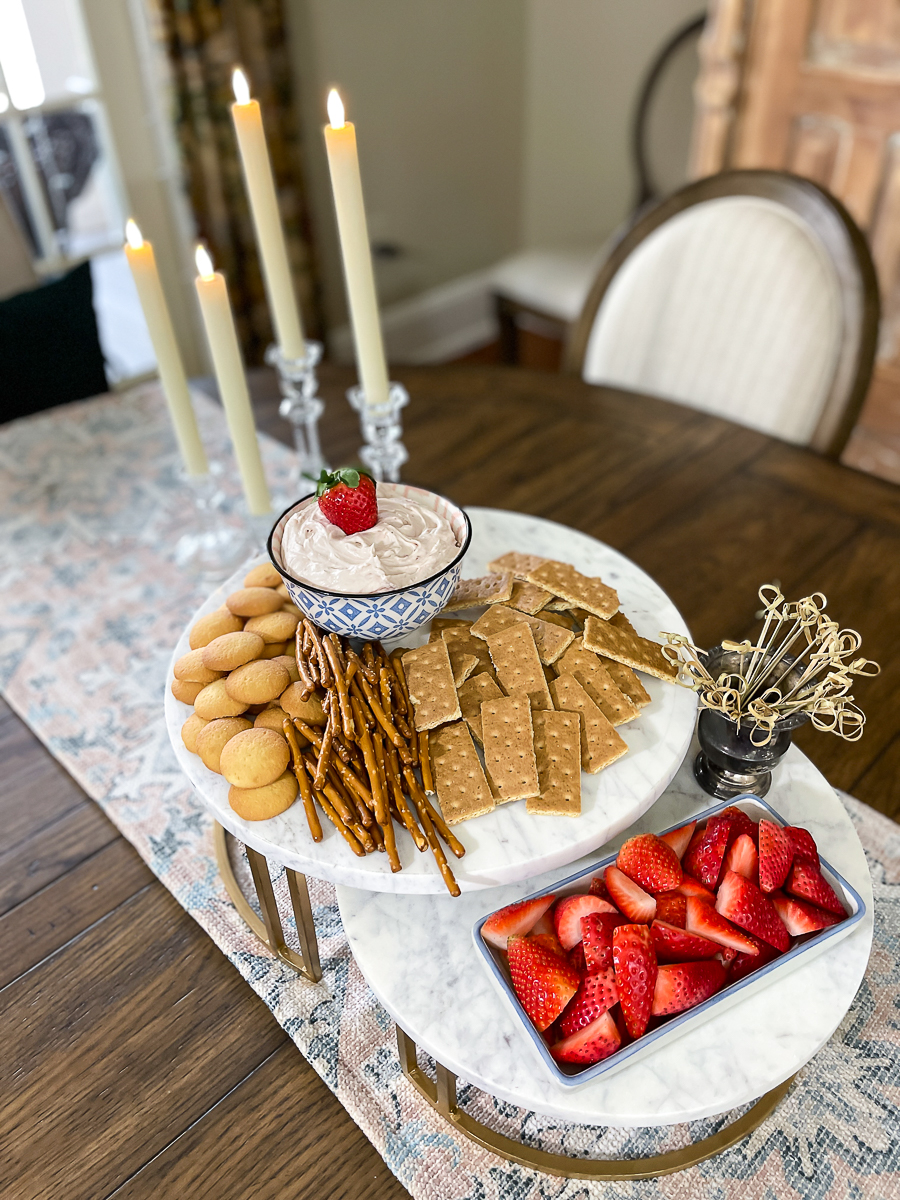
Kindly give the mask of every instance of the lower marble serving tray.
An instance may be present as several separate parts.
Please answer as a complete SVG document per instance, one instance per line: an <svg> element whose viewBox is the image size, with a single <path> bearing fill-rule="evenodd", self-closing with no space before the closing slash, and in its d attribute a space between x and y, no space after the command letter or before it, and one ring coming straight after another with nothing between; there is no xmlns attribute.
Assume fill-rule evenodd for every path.
<svg viewBox="0 0 900 1200"><path fill-rule="evenodd" d="M601 1062L587 1067L557 1062L550 1054L548 1046L523 1009L512 987L507 966L500 952L483 938L481 930L490 913L481 918L473 927L473 939L494 984L519 1019L543 1063L557 1082L567 1087L576 1087L602 1076L610 1076L648 1056L661 1047L769 985L775 975L783 975L820 954L851 933L866 912L866 905L859 893L820 856L820 867L823 875L839 895L848 911L847 919L813 935L795 939L790 949L757 971L717 993L706 1001L672 1018ZM783 826L790 823L758 796L748 794L715 805L696 815L697 823L702 822L731 806L739 807L757 822L761 819L772 820ZM560 881L552 890L555 896L584 892L583 882L615 862L617 855L612 854L581 871ZM529 900L549 893L547 889L522 899ZM680 826L674 825L656 832L662 834Z"/></svg>

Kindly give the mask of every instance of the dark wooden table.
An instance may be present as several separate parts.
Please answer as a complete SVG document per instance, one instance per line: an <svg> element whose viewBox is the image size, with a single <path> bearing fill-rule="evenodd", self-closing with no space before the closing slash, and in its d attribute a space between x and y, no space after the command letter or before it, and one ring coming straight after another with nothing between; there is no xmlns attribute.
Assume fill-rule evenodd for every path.
<svg viewBox="0 0 900 1200"><path fill-rule="evenodd" d="M397 1200L407 1194L261 1003L94 805L6 707L0 710L0 760L3 764L0 847L0 950L3 1041L28 1046L28 1069L2 1081L0 1195L20 1200L45 1197L126 1199L192 1196L236 1200L330 1196L357 1200ZM900 810L900 659L900 489L747 430L661 401L588 386L570 378L501 368L398 370L414 398L405 413L406 478L449 494L458 502L526 511L572 525L621 549L658 580L684 613L700 645L752 632L759 584L776 578L789 598L822 589L836 618L863 633L865 653L883 663L882 675L857 689L870 723L858 744L803 729L797 740L832 782L894 817ZM328 407L322 425L324 448L333 463L352 461L359 444L358 426L342 395L351 374L331 367L322 372ZM285 437L270 376L261 373L253 379L260 425Z"/></svg>

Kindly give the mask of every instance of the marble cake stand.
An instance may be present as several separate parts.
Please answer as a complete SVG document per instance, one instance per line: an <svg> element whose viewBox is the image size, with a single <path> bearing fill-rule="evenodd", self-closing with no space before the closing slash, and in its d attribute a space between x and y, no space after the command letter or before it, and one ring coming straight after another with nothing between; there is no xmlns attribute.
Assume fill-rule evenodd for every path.
<svg viewBox="0 0 900 1200"><path fill-rule="evenodd" d="M587 1178L645 1178L682 1168L734 1144L773 1110L796 1072L824 1045L848 1010L864 975L872 940L872 890L863 850L846 812L829 784L795 746L776 770L770 799L792 822L810 828L825 858L859 890L869 910L854 933L816 958L620 1073L574 1088L562 1088L551 1077L492 982L472 942L472 927L479 916L543 888L577 869L575 864L517 885L440 904L433 897L390 897L340 886L337 891L341 917L353 955L370 986L396 1022L402 1068L432 1105L468 1136L505 1157L557 1174ZM456 1076L512 1104L566 1121L629 1127L672 1124L726 1112L762 1097L749 1113L703 1144L641 1163L594 1163L538 1153L482 1126L455 1106ZM609 848L635 832L666 827L708 806L709 799L694 782L690 767L692 753L655 807ZM416 1065L416 1044L437 1060L437 1085L431 1083Z"/></svg>

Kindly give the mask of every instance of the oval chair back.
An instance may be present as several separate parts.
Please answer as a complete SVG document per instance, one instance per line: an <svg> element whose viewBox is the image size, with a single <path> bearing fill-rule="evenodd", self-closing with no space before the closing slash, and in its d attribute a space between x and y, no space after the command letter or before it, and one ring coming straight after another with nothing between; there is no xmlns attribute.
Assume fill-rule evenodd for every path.
<svg viewBox="0 0 900 1200"><path fill-rule="evenodd" d="M840 202L812 182L780 171L727 171L685 186L653 208L628 230L601 269L567 347L567 364L588 382L608 384L655 395L710 412L836 458L842 452L864 399L873 370L880 304L874 266L863 235Z"/></svg>

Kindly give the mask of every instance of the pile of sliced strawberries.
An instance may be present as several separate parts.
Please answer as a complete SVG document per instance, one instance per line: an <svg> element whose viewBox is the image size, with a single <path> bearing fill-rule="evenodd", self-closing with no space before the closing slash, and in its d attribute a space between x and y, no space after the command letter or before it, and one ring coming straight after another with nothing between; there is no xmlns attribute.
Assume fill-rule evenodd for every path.
<svg viewBox="0 0 900 1200"><path fill-rule="evenodd" d="M509 906L491 915L481 928L484 939L506 953L513 986L524 1009L558 1061L588 1065L601 1061L671 1016L695 1006L790 949L793 940L841 922L847 915L841 900L821 874L816 844L808 830L760 820L758 824L734 805L699 826L695 821L661 836L642 834L625 841L614 864L592 879L589 893L557 897L551 894Z"/></svg>

